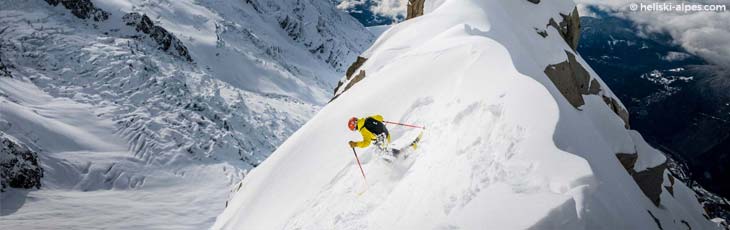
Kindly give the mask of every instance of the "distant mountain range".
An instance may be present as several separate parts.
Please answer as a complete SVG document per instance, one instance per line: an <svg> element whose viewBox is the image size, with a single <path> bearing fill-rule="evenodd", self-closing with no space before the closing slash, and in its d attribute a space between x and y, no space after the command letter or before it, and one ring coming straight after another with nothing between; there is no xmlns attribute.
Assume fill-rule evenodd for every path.
<svg viewBox="0 0 730 230"><path fill-rule="evenodd" d="M699 182L708 189L726 197L730 197L730 184L721 182L730 181L730 173L725 166L730 165L730 98L727 89L716 83L724 76L719 75L710 64L698 57L686 52L680 47L672 43L672 38L665 34L650 34L645 37L639 36L631 21L605 14L599 18L589 17L581 17L582 33L578 50L595 71L599 73L610 87L614 90L630 111L632 127L642 132L650 142L672 156L688 163L691 178Z"/></svg>

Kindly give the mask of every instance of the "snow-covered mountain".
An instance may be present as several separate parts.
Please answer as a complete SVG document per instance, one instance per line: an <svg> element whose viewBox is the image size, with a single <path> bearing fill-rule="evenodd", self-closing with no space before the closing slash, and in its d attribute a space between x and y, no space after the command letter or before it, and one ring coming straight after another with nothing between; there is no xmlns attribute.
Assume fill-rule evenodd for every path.
<svg viewBox="0 0 730 230"><path fill-rule="evenodd" d="M226 209L217 219L214 228L235 229L659 229L718 229L723 227L708 219L692 190L666 170L667 162L663 154L646 143L641 134L631 129L628 113L620 101L575 50L580 26L576 9L572 1L416 0L409 5L408 20L389 28L352 64L335 90L335 98L280 146L271 156L244 178ZM419 147L406 159L389 163L381 159L374 148L358 149L365 180L346 141L361 139L358 133L347 130L345 122L352 116L362 117L380 113L388 120L427 126ZM415 131L401 126L389 126L395 142L407 142Z"/></svg>
<svg viewBox="0 0 730 230"><path fill-rule="evenodd" d="M264 159L282 142L331 98L331 91L349 63L373 41L372 35L355 20L339 10L328 0L291 1L143 0L0 0L0 118L2 182L12 187L41 187L33 190L8 188L0 194L2 228L60 228L85 229L103 226L109 228L208 228L224 207L230 187ZM40 183L16 184L16 178L40 179Z"/></svg>

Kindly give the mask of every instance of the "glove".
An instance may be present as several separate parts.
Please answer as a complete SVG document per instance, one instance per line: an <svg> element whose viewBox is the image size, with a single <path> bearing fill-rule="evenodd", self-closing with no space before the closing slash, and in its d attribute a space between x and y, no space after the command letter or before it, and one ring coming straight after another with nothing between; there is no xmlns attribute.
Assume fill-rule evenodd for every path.
<svg viewBox="0 0 730 230"><path fill-rule="evenodd" d="M352 149L353 148L357 146L357 142L351 141L349 141L349 145Z"/></svg>

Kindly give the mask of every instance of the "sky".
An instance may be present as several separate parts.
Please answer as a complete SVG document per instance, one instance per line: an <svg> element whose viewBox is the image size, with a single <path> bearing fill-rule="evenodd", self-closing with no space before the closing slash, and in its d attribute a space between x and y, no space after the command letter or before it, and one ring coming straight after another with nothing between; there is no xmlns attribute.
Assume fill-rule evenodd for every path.
<svg viewBox="0 0 730 230"><path fill-rule="evenodd" d="M667 33L671 36L676 44L681 46L690 53L701 57L719 69L724 69L725 75L730 76L730 42L730 8L722 12L662 12L634 11L630 10L631 3L649 5L653 3L672 3L677 5L681 3L706 4L719 4L730 6L730 0L665 1L659 0L576 0L581 16L589 16L594 15L587 6L593 6L603 10L611 12L615 15L635 22L637 27L645 34L657 32ZM341 0L338 9L349 9L356 5L363 4L367 1L375 3L371 5L370 10L377 15L391 18L404 17L406 12L407 0Z"/></svg>
<svg viewBox="0 0 730 230"><path fill-rule="evenodd" d="M380 16L387 17L394 19L401 18L405 18L406 14L406 9L408 0L341 0L337 7L340 9L348 9L352 8L357 5L365 4L366 2L370 2L374 3L370 6L370 11Z"/></svg>
<svg viewBox="0 0 730 230"><path fill-rule="evenodd" d="M643 11L639 10L635 11L630 10L631 4L640 4L649 5L654 3L658 4L671 3L675 6L682 3L689 4L718 4L730 6L730 1L644 1L608 0L576 0L579 8L579 15L588 16L594 15L587 6L591 5L603 10L613 12L614 15L632 20L643 33L662 32L669 34L673 39L675 43L681 46L690 53L701 57L710 63L721 69L726 73L730 72L730 9L721 12L699 11L693 12Z"/></svg>

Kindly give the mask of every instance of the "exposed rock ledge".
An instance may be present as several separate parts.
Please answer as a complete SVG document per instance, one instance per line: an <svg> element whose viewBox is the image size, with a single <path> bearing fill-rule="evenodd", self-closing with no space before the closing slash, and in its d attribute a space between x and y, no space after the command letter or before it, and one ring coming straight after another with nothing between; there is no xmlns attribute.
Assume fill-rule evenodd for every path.
<svg viewBox="0 0 730 230"><path fill-rule="evenodd" d="M60 3L66 8L70 10L72 14L79 18L83 19L87 19L91 18L96 21L103 21L109 18L110 13L107 12L95 7L91 0L46 0L47 3L51 5L56 6Z"/></svg>
<svg viewBox="0 0 730 230"><path fill-rule="evenodd" d="M596 79L591 79L590 75L587 71L576 59L574 54L565 50L568 60L560 63L549 65L545 68L544 72L548 77L556 86L561 93L568 101L571 105L577 109L585 103L582 95L598 95L603 90L602 87ZM626 128L629 129L629 114L626 109L621 106L617 99L602 95L604 101L609 107L613 111L623 120Z"/></svg>
<svg viewBox="0 0 730 230"><path fill-rule="evenodd" d="M146 34L159 45L159 49L180 57L190 62L194 61L189 54L188 50L179 39L162 27L155 25L147 15L132 12L134 13L129 13L123 16L123 20L126 25L135 27L136 31Z"/></svg>
<svg viewBox="0 0 730 230"><path fill-rule="evenodd" d="M644 194L658 207L660 203L660 196L662 191L664 174L667 164L666 162L639 172L634 170L634 166L638 158L638 153L617 153L616 156L627 171L632 177Z"/></svg>
<svg viewBox="0 0 730 230"><path fill-rule="evenodd" d="M0 131L0 192L4 192L7 187L27 189L41 187L41 178L43 175L43 168L39 167L38 155L24 146L16 142Z"/></svg>
<svg viewBox="0 0 730 230"><path fill-rule="evenodd" d="M549 19L547 26L551 26L558 30L560 34L569 46L574 50L577 48L580 36L580 23L579 14L576 6L571 13L567 15L560 13L562 19L560 23L558 23L552 18Z"/></svg>
<svg viewBox="0 0 730 230"><path fill-rule="evenodd" d="M329 101L333 100L346 91L359 81L365 78L365 70L360 70L357 75L353 75L368 59L363 57L358 56L355 62L352 63L348 68L346 72L346 78L340 81L334 90L334 97ZM340 88L347 82L345 88L340 91Z"/></svg>
<svg viewBox="0 0 730 230"><path fill-rule="evenodd" d="M424 14L424 6L425 0L408 0L407 13L406 20L420 16Z"/></svg>

